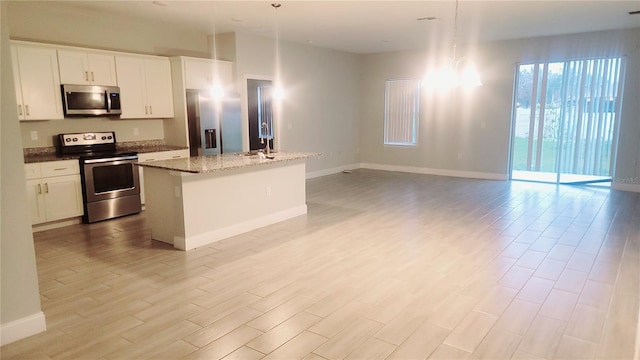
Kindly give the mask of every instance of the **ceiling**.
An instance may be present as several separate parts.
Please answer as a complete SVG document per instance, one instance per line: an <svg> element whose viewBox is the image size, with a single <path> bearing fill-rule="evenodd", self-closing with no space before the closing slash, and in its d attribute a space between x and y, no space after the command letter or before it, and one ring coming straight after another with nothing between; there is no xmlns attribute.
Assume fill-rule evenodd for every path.
<svg viewBox="0 0 640 360"><path fill-rule="evenodd" d="M277 10L271 6L272 1L193 1L179 0L157 1L89 1L55 1L29 2L29 6L44 6L54 11L72 12L92 16L101 16L105 14L157 21L207 33L248 32L273 37L277 33L281 39L361 54L422 48L433 39L453 39L456 2L452 0L440 1L380 1L364 0L342 1L311 1L301 0L279 1L282 6ZM475 0L459 0L457 17L457 42L482 42L604 30L640 27L640 15L629 15L630 11L640 11L640 0L565 1L525 0L497 1ZM435 17L435 20L416 20L425 17Z"/></svg>

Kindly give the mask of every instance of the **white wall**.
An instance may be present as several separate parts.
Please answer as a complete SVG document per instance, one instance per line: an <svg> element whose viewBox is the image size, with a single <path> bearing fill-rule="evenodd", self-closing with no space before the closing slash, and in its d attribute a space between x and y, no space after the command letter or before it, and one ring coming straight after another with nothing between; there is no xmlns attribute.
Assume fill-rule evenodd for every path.
<svg viewBox="0 0 640 360"><path fill-rule="evenodd" d="M115 131L117 142L164 139L163 120L157 119L133 120L111 120L107 118L98 117L100 118L77 118L60 120L20 122L20 126L22 142L25 148L40 147L49 147L53 146L53 137L58 134L63 133L85 132L94 131ZM36 132L37 136L37 140L32 140L31 135L32 131ZM133 134L136 127L138 130L138 135Z"/></svg>
<svg viewBox="0 0 640 360"><path fill-rule="evenodd" d="M0 71L1 85L0 133L1 150L0 177L1 181L0 202L1 227L0 236L0 344L5 344L41 331L45 329L44 316L41 311L33 240L25 185L24 164L21 140L19 134L17 107L15 103L15 94L9 44L5 2L0 2L0 43L1 67Z"/></svg>
<svg viewBox="0 0 640 360"><path fill-rule="evenodd" d="M125 16L106 16L88 11L83 12L66 10L64 4L48 2L11 1L8 3L9 25L9 34L12 39L129 52L168 56L176 55L202 57L209 57L208 34L183 29L163 23L129 18ZM157 119L133 120L111 120L104 118L78 119L53 121L20 122L21 134L24 147L40 147L53 145L53 137L58 133L92 131L115 131L118 141L134 141L164 139L163 120ZM38 140L31 140L31 131L37 131ZM134 135L133 128L138 128L138 135Z"/></svg>
<svg viewBox="0 0 640 360"><path fill-rule="evenodd" d="M294 43L281 41L280 48L281 74L285 95L277 121L276 138L278 150L319 152L324 155L307 161L307 170L317 174L340 170L358 162L357 149L359 145L359 128L360 98L359 89L361 56L353 54ZM275 45L273 39L242 33L235 33L236 67L239 90L246 95L246 77L274 78L275 70ZM246 106L243 113L246 125Z"/></svg>
<svg viewBox="0 0 640 360"><path fill-rule="evenodd" d="M347 53L282 41L281 46L282 73L288 93L279 116L281 123L278 129L278 147L283 150L311 151L324 153L322 157L309 160L308 171L332 171L358 163L357 151L359 135L359 85L361 56ZM15 39L172 56L176 55L210 57L213 39L206 34L190 32L143 20L80 12L64 11L64 6L45 2L10 2L10 36ZM113 120L93 119L68 119L57 121L21 122L21 135L25 147L52 146L54 137L57 133L96 130L114 130L119 141L162 139L165 135L161 120ZM234 60L239 93L246 94L246 77L274 78L274 39L240 33L236 34L223 34L216 37L219 59ZM38 132L38 140L31 140L32 131ZM139 136L133 134L133 127L139 128ZM245 134L249 133L244 120ZM246 103L244 112L246 120Z"/></svg>
<svg viewBox="0 0 640 360"><path fill-rule="evenodd" d="M433 52L418 51L387 53L367 55L364 59L362 81L361 161L365 163L433 170L443 170L453 173L476 173L491 178L507 177L512 97L516 63L607 56L627 56L627 68L625 80L625 97L623 106L616 178L624 178L640 176L638 172L640 127L639 120L640 29L625 31L610 31L488 43L469 50L460 45L458 55L466 55L478 65L484 85L468 93L461 91L444 95L432 94L423 88L419 145L413 148L384 147L383 142L384 92L384 80L398 78L423 78L429 61L433 61Z"/></svg>
<svg viewBox="0 0 640 360"><path fill-rule="evenodd" d="M10 35L12 39L53 43L66 45L90 47L108 50L142 53L151 55L208 57L209 53L207 34L185 29L162 22L154 22L147 19L136 19L123 14L119 16L90 10L68 9L63 2L33 1L9 1L8 9L9 11Z"/></svg>

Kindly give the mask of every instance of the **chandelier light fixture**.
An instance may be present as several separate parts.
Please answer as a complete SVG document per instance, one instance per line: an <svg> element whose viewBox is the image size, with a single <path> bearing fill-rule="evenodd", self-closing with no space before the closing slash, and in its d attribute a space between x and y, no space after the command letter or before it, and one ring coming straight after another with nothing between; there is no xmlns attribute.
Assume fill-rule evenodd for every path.
<svg viewBox="0 0 640 360"><path fill-rule="evenodd" d="M483 86L477 70L473 64L467 63L465 57L456 58L457 44L457 28L458 6L458 0L456 0L455 9L453 43L452 55L448 60L446 65L436 70L429 71L425 78L425 85L431 88L443 90L447 90L460 87L465 88L469 88L479 86Z"/></svg>

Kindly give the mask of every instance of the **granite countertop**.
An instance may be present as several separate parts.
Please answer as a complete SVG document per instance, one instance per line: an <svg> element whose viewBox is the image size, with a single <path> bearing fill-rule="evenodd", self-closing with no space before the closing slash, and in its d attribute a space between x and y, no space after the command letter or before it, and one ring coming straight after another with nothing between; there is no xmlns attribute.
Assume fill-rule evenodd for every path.
<svg viewBox="0 0 640 360"><path fill-rule="evenodd" d="M262 159L257 155L245 155L245 153L233 153L220 155L206 156L201 156L186 158L153 161L136 164L139 166L149 167L181 172L198 174L201 173L206 173L259 166L282 162L304 159L322 155L318 153L289 152L272 153L273 159Z"/></svg>
<svg viewBox="0 0 640 360"><path fill-rule="evenodd" d="M163 140L150 140L148 141L124 142L116 144L117 150L120 151L128 151L142 153L146 153L168 151L188 149L186 146L165 145ZM33 163L53 161L70 160L78 159L80 155L71 155L57 156L55 147L39 147L35 148L24 148L24 163Z"/></svg>

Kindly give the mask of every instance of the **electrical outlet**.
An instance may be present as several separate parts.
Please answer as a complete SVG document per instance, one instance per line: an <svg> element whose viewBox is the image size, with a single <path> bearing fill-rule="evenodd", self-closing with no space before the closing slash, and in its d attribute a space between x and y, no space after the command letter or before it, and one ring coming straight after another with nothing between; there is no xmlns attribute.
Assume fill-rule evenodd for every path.
<svg viewBox="0 0 640 360"><path fill-rule="evenodd" d="M35 141L38 140L38 132L34 130L33 129L30 133L31 140Z"/></svg>
<svg viewBox="0 0 640 360"><path fill-rule="evenodd" d="M139 128L135 127L137 128L133 128L133 134L136 136L140 135L139 134Z"/></svg>
<svg viewBox="0 0 640 360"><path fill-rule="evenodd" d="M269 197L271 196L271 190L270 186L267 186L266 189L266 196Z"/></svg>

